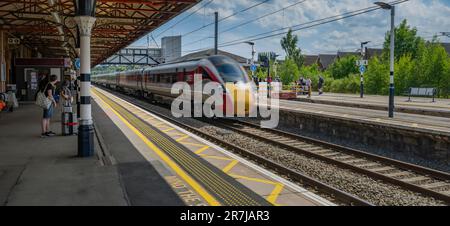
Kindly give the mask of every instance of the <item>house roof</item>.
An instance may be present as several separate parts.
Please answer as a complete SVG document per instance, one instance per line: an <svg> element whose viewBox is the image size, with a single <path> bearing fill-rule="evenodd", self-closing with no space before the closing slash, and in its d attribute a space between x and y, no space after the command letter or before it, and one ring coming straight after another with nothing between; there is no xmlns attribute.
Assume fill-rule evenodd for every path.
<svg viewBox="0 0 450 226"><path fill-rule="evenodd" d="M330 65L334 63L334 62L338 56L334 54L319 54L320 63L321 63L324 69L327 69Z"/></svg>
<svg viewBox="0 0 450 226"><path fill-rule="evenodd" d="M344 52L338 51L337 56L340 58L348 56L360 56L360 53L354 52Z"/></svg>
<svg viewBox="0 0 450 226"><path fill-rule="evenodd" d="M310 66L315 64L318 63L319 59L319 56L317 55L304 55L304 65L306 66Z"/></svg>
<svg viewBox="0 0 450 226"><path fill-rule="evenodd" d="M366 58L368 59L373 58L373 57L382 55L383 49L370 48L366 48Z"/></svg>
<svg viewBox="0 0 450 226"><path fill-rule="evenodd" d="M449 55L450 55L450 43L441 43L441 44Z"/></svg>

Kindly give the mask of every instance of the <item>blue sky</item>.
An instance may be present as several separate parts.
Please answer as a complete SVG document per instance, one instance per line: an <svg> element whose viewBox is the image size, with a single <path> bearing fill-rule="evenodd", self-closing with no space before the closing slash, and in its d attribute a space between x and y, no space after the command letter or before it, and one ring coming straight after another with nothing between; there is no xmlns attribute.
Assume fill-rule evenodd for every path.
<svg viewBox="0 0 450 226"><path fill-rule="evenodd" d="M370 47L380 47L384 39L384 35L389 28L389 11L379 10L332 23L294 32L299 36L299 46L305 54L335 53L339 50L344 51L354 51L358 49L361 41L371 41ZM231 31L220 34L219 44L244 38L257 34L312 21L372 6L375 0L307 0L294 6ZM450 0L411 0L397 6L396 24L400 23L403 19L407 19L410 25L418 28L419 35L427 39L440 32L450 32ZM152 32L158 44L162 36L182 35L208 24L214 21L214 12L218 11L221 19L234 13L263 1L264 0L215 0L188 18L158 37L160 33L209 2L209 0L203 0L199 4ZM261 16L278 10L298 2L300 0L272 0L225 20L219 24L219 32ZM210 26L182 38L183 55L187 54L194 50L213 47L213 39L207 37L213 37L214 27ZM257 52L273 51L284 57L284 52L280 45L281 36L255 41ZM246 44L239 44L219 49L250 58L252 49ZM133 46L147 46L147 37L133 43ZM450 38L440 37L442 42L450 42ZM156 46L155 42L150 38L150 46ZM187 44L206 38L207 39L190 45Z"/></svg>

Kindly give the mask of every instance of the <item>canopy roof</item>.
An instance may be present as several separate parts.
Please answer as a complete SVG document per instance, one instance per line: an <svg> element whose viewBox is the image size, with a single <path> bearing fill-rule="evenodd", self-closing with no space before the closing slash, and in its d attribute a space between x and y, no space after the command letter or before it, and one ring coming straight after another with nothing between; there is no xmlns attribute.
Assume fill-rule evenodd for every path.
<svg viewBox="0 0 450 226"><path fill-rule="evenodd" d="M0 29L6 31L11 35L20 39L22 43L41 53L46 57L76 57L75 49L77 40L77 27L74 19L75 13L74 0L1 0L0 5ZM163 24L196 4L202 0L97 0L96 7L96 23L92 31L91 48L92 63L95 65L100 63L116 52L161 26Z"/></svg>

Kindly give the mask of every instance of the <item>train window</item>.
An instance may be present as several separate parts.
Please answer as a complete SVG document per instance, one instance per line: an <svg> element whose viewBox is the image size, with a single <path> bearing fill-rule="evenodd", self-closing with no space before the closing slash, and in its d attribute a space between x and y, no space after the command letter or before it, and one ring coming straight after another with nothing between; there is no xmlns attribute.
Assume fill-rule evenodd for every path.
<svg viewBox="0 0 450 226"><path fill-rule="evenodd" d="M172 75L172 83L174 83L178 82L178 73L177 75L176 73Z"/></svg>
<svg viewBox="0 0 450 226"><path fill-rule="evenodd" d="M236 83L237 82L247 82L247 77L245 73L239 65L235 62L227 58L223 57L212 57L208 59L214 64L214 65L218 71L221 77L225 83L230 82Z"/></svg>
<svg viewBox="0 0 450 226"><path fill-rule="evenodd" d="M211 80L210 76L209 75L206 71L203 71L202 76L202 80Z"/></svg>
<svg viewBox="0 0 450 226"><path fill-rule="evenodd" d="M166 74L165 77L165 83L170 84L171 82L171 74Z"/></svg>
<svg viewBox="0 0 450 226"><path fill-rule="evenodd" d="M160 83L161 81L161 75L159 74L157 75L156 76L156 83Z"/></svg>

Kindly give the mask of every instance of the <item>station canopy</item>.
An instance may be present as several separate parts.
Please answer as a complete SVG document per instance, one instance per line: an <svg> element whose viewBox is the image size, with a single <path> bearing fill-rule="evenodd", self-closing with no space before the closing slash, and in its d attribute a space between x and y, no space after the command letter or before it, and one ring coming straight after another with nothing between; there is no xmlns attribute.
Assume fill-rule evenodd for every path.
<svg viewBox="0 0 450 226"><path fill-rule="evenodd" d="M76 57L77 26L74 20L75 14L75 0L1 0L0 5L0 29L5 31L30 48L39 52L45 57ZM92 31L91 46L92 65L98 65L113 54L159 27L163 24L196 4L202 0L96 0L96 23Z"/></svg>

